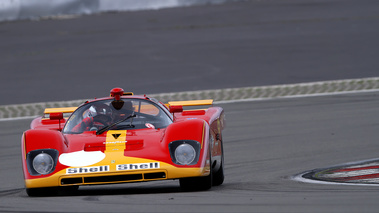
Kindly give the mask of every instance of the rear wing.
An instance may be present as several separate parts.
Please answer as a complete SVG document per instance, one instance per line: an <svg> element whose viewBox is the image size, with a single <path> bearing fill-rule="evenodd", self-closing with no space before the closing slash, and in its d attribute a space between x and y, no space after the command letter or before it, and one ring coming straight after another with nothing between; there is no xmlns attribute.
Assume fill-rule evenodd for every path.
<svg viewBox="0 0 379 213"><path fill-rule="evenodd" d="M186 109L187 110L206 110L204 109L199 109L198 106L213 106L213 99L208 99L204 100L198 100L180 101L172 101L165 105L170 109L171 112L172 110L176 112L183 111L184 106Z"/></svg>
<svg viewBox="0 0 379 213"><path fill-rule="evenodd" d="M48 119L50 118L50 114L55 113L63 113L63 117L67 118L68 117L78 108L76 107L64 107L62 108L46 108L44 111L44 113L43 118Z"/></svg>
<svg viewBox="0 0 379 213"><path fill-rule="evenodd" d="M213 105L213 99L207 99L205 100L197 100L181 101L176 101L168 102L168 106L179 106L179 105L184 107L189 106L198 106Z"/></svg>

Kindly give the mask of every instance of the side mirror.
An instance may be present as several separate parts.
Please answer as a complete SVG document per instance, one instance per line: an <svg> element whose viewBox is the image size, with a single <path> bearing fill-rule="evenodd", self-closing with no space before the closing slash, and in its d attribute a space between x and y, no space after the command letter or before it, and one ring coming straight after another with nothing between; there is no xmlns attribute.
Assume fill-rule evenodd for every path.
<svg viewBox="0 0 379 213"><path fill-rule="evenodd" d="M58 120L59 126L58 130L60 131L62 130L61 125L61 121L63 118L63 112L60 112L56 113L50 113L50 120Z"/></svg>
<svg viewBox="0 0 379 213"><path fill-rule="evenodd" d="M170 104L169 109L170 113L183 112L183 106L179 105L177 105L171 106Z"/></svg>
<svg viewBox="0 0 379 213"><path fill-rule="evenodd" d="M59 120L63 119L63 113L61 112L57 112L59 113L50 113L49 118L50 116L50 120Z"/></svg>

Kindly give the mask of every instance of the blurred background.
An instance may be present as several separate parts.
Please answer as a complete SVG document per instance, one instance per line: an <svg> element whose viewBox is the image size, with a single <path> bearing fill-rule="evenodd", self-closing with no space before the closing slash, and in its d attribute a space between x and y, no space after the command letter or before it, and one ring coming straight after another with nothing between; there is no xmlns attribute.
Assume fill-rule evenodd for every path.
<svg viewBox="0 0 379 213"><path fill-rule="evenodd" d="M41 0L37 1L15 0L0 0L0 101L0 105L73 100L107 96L113 87L121 87L136 94L146 94L260 86L370 77L377 77L379 64L378 57L379 36L378 3L372 0L357 1L353 0L263 0L237 1L213 0L201 1L167 0L163 1L103 0Z"/></svg>

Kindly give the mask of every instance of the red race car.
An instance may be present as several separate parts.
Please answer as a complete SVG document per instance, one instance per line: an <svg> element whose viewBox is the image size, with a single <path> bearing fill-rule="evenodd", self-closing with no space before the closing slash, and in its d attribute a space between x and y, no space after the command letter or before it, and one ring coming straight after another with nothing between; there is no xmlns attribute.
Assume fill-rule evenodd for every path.
<svg viewBox="0 0 379 213"><path fill-rule="evenodd" d="M32 121L30 130L25 131L22 137L22 156L23 170L27 194L31 196L47 195L68 190L74 190L83 185L108 184L173 179L179 179L180 187L184 190L206 190L216 185L221 185L224 180L224 169L222 134L224 127L224 113L221 107L210 106L206 109L193 109L194 106L213 105L213 100L204 100L171 102L164 104L152 98L125 93L122 88L113 88L110 96L86 102L79 107L55 108L45 109L45 115L37 118ZM183 107L193 107L189 110L183 110Z"/></svg>

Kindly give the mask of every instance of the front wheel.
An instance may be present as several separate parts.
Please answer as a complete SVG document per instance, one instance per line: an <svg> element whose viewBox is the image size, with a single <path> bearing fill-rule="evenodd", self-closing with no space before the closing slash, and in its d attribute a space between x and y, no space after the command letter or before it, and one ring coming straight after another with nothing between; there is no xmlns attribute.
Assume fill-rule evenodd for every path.
<svg viewBox="0 0 379 213"><path fill-rule="evenodd" d="M208 176L196 177L187 178L183 178L179 180L181 189L184 191L202 191L210 189L212 186L213 175L212 174L212 169L210 166L210 172ZM209 161L212 162L211 158L211 154L209 150Z"/></svg>
<svg viewBox="0 0 379 213"><path fill-rule="evenodd" d="M69 195L76 192L78 190L79 186L66 186L62 187L55 187L37 188L28 188L26 189L26 193L31 197L37 197L50 196L65 195Z"/></svg>
<svg viewBox="0 0 379 213"><path fill-rule="evenodd" d="M218 186L222 184L223 184L224 180L224 159L223 144L221 144L222 155L221 158L221 163L220 167L217 172L214 172L213 177L213 186Z"/></svg>
<svg viewBox="0 0 379 213"><path fill-rule="evenodd" d="M212 170L208 176L201 177L183 178L179 180L181 189L184 191L201 191L210 189L212 186Z"/></svg>
<svg viewBox="0 0 379 213"><path fill-rule="evenodd" d="M221 185L224 181L224 175L223 162L220 166L219 170L216 172L215 173L213 176L213 186L217 186Z"/></svg>
<svg viewBox="0 0 379 213"><path fill-rule="evenodd" d="M58 194L58 188L56 187L50 187L46 188L27 188L26 190L26 194L27 192L28 196L33 197L52 196L54 196Z"/></svg>

